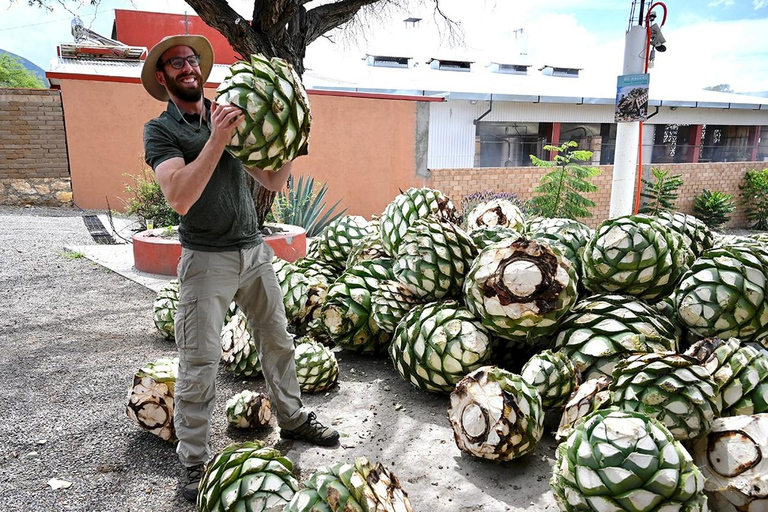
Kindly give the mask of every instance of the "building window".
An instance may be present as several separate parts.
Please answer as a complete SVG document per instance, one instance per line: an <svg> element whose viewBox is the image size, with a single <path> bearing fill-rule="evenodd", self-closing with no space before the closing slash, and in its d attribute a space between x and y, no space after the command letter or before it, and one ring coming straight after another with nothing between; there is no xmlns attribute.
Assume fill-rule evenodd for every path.
<svg viewBox="0 0 768 512"><path fill-rule="evenodd" d="M460 71L467 72L471 71L471 66L472 62L468 61L449 60L431 59L426 63L433 69L452 71Z"/></svg>
<svg viewBox="0 0 768 512"><path fill-rule="evenodd" d="M540 133L541 126L537 123L485 122L478 122L476 126L476 140L475 167L512 167L531 166L530 154L541 158L546 158L542 147L548 143L545 136Z"/></svg>
<svg viewBox="0 0 768 512"><path fill-rule="evenodd" d="M570 141L577 142L579 150L585 150L593 152L590 163L592 165L599 165L601 161L602 144L603 138L601 134L601 125L596 123L561 123L560 128L560 137L557 146Z"/></svg>

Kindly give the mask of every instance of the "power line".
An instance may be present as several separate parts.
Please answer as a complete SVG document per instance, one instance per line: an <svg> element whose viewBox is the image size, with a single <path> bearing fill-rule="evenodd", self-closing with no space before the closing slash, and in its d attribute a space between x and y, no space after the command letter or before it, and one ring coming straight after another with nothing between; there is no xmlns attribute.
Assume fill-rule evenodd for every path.
<svg viewBox="0 0 768 512"><path fill-rule="evenodd" d="M30 24L12 27L0 28L0 32L2 32L14 30L47 24L54 23L62 21L71 21L72 17L63 18ZM99 14L98 10L91 13L83 14L83 17L92 15ZM105 11L101 11L102 13Z"/></svg>

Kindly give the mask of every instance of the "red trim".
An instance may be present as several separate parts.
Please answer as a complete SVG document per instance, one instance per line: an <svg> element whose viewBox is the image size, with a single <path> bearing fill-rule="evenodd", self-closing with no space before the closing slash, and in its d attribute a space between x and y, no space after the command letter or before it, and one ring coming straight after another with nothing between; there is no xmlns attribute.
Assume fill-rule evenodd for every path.
<svg viewBox="0 0 768 512"><path fill-rule="evenodd" d="M119 83L141 83L140 78L130 77L109 76L109 77L94 75L89 75L69 73L65 73L48 71L46 74L46 78L50 79L58 79L60 80L65 79L89 81L116 82Z"/></svg>
<svg viewBox="0 0 768 512"><path fill-rule="evenodd" d="M553 122L550 127L549 136L550 144L553 146L560 146L561 124L560 122ZM550 160L554 160L557 153L552 150L549 154Z"/></svg>
<svg viewBox="0 0 768 512"><path fill-rule="evenodd" d="M697 163L699 162L701 146L701 137L703 129L703 125L693 125L689 130L689 147L691 147L690 156L688 161L691 163ZM691 141L690 139L694 139Z"/></svg>
<svg viewBox="0 0 768 512"><path fill-rule="evenodd" d="M761 126L750 126L750 133L748 139L748 145L751 146L751 161L758 161L759 146L759 142L761 130Z"/></svg>
<svg viewBox="0 0 768 512"><path fill-rule="evenodd" d="M307 90L308 94L313 95L363 98L368 99L381 99L407 101L443 102L446 100L441 97L431 97L412 95L405 95L387 94L346 91L312 90ZM45 73L47 79L70 80L97 81L105 82L126 83L132 83L141 84L140 78L132 77L106 76L55 72L49 71ZM204 87L208 89L215 89L221 84L209 82Z"/></svg>

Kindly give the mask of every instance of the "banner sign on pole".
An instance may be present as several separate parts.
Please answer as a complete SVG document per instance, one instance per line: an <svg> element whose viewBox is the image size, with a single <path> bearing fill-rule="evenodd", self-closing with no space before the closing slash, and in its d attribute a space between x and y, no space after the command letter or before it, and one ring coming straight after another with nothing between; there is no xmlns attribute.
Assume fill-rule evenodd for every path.
<svg viewBox="0 0 768 512"><path fill-rule="evenodd" d="M618 77L615 111L615 122L625 122L646 121L648 114L648 95L650 74L631 74L629 75L623 75Z"/></svg>

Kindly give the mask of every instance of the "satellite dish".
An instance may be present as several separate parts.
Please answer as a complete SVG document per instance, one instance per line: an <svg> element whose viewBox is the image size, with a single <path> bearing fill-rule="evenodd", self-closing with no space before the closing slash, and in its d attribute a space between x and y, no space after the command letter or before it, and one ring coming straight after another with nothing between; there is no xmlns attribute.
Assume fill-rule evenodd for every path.
<svg viewBox="0 0 768 512"><path fill-rule="evenodd" d="M79 16L75 16L71 23L71 33L77 43L87 40L86 29L82 21Z"/></svg>

